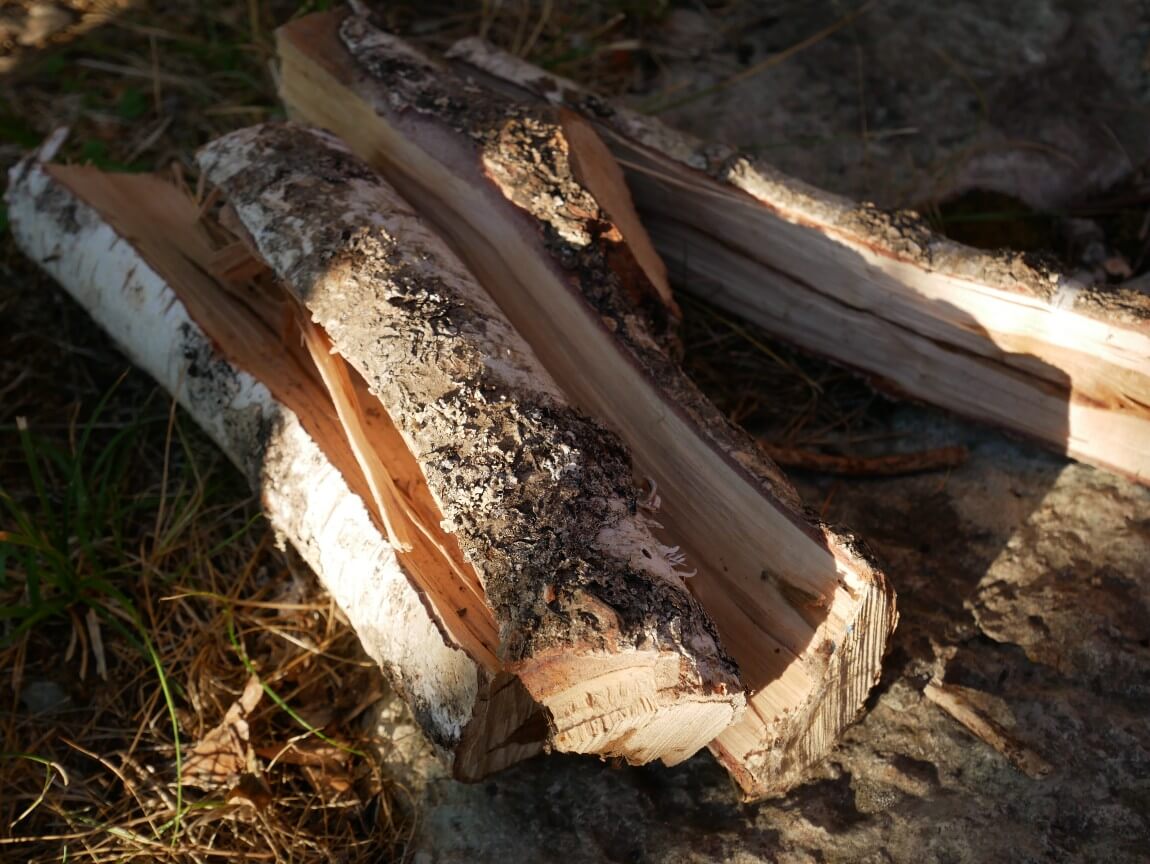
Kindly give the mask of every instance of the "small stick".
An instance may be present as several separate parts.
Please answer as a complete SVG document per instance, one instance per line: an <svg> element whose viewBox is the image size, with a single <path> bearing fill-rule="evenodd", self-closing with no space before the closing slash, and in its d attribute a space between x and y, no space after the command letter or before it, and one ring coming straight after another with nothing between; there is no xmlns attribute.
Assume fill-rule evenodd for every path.
<svg viewBox="0 0 1150 864"><path fill-rule="evenodd" d="M759 440L759 446L773 460L781 466L830 474L857 476L895 476L954 468L966 463L969 454L965 446L949 446L908 453L889 454L878 456L853 456L828 454L806 449L781 446Z"/></svg>
<svg viewBox="0 0 1150 864"><path fill-rule="evenodd" d="M1015 768L1033 779L1040 779L1048 775L1054 768L1037 753L1016 740L1000 723L991 718L987 710L975 703L985 700L986 695L968 688L943 684L933 679L924 690L925 696L974 735L1006 758Z"/></svg>

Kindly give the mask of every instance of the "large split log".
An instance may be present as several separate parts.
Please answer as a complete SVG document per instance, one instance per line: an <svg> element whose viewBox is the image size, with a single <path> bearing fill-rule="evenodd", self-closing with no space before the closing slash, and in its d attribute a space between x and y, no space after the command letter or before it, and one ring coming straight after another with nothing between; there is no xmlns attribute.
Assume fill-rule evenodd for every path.
<svg viewBox="0 0 1150 864"><path fill-rule="evenodd" d="M354 461L330 417L335 411L319 385L275 329L271 332L210 275L214 245L200 224L197 204L172 184L144 174L109 177L91 169L48 164L62 139L58 136L11 171L6 197L13 236L22 250L63 286L134 362L171 393L258 490L272 525L292 542L344 609L369 655L378 662L410 704L428 738L446 755L455 752L482 689L478 666L463 650L447 641L417 591L398 566L395 552L371 518L362 497L353 493ZM218 308L220 321L235 325L227 353L204 332L191 310L206 316ZM294 382L287 399L277 398L259 376L283 368L281 381Z"/></svg>
<svg viewBox="0 0 1150 864"><path fill-rule="evenodd" d="M700 394L665 353L675 312L610 158L590 127L577 117L515 104L465 82L359 17L330 13L296 20L278 32L283 97L291 113L338 133L436 223L571 399L620 433L630 446L639 469L657 485L664 544L680 548L695 574L689 585L718 627L724 646L736 659L751 698L746 717L719 735L710 747L750 797L777 793L794 784L859 712L874 680L895 618L892 591L854 544L805 516L793 490L777 469Z"/></svg>
<svg viewBox="0 0 1150 864"><path fill-rule="evenodd" d="M427 524L446 533L435 545L457 542L463 559L447 567L413 562L411 568L447 632L489 671L510 670L545 709L557 749L675 763L695 752L735 718L744 701L734 665L720 652L710 624L674 568L674 553L657 542L637 506L630 458L619 442L595 422L571 408L520 336L448 248L382 179L329 137L293 125L235 132L208 145L198 157L205 176L235 210L260 257L312 316L392 418L440 512ZM452 571L460 576L441 588L435 583ZM458 594L460 581L470 586L471 596Z"/></svg>
<svg viewBox="0 0 1150 864"><path fill-rule="evenodd" d="M1150 483L1150 295L1136 283L1100 287L1012 253L986 253L933 234L914 214L891 214L825 193L727 147L704 143L671 129L659 121L609 104L583 89L471 38L456 45L450 54L489 85L522 99L538 99L576 109L592 120L622 164L644 221L680 284L786 340L864 372L889 389L1037 439L1062 453Z"/></svg>
<svg viewBox="0 0 1150 864"><path fill-rule="evenodd" d="M450 251L379 177L329 136L291 125L234 132L200 154L208 176L227 197L222 217L239 238L205 230L200 208L185 192L151 175L118 175L29 161L14 172L9 192L13 230L22 247L69 290L136 361L172 392L259 488L272 523L297 546L345 610L365 645L406 695L421 725L464 779L475 779L546 747L644 761L685 759L733 722L745 704L741 683L698 603L684 587L673 553L657 541L637 507L626 450L598 424L571 409L519 337Z"/></svg>

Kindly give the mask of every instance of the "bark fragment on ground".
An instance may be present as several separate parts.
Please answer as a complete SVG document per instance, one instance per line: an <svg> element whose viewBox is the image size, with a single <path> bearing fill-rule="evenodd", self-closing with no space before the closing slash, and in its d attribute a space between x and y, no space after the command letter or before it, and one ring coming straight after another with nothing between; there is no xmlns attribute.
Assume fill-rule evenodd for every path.
<svg viewBox="0 0 1150 864"><path fill-rule="evenodd" d="M984 253L933 235L914 214L887 213L822 192L724 146L705 143L664 126L660 121L612 106L575 85L470 39L458 44L450 53L489 85L580 111L594 122L624 166L639 209L673 274L690 290L758 324L772 334L872 376L889 389L1037 439L1060 452L1147 483L1150 478L1150 296L1135 285L1098 286L1013 253Z"/></svg>
<svg viewBox="0 0 1150 864"><path fill-rule="evenodd" d="M807 519L790 484L745 435L731 427L667 357L666 347L673 344L673 314L640 259L623 239L632 230L604 211L577 176L588 146L556 114L509 102L462 81L362 19L336 13L300 19L279 31L283 97L292 113L338 133L425 211L470 266L572 400L617 430L632 448L639 470L656 481L666 544L680 547L695 575L690 586L717 624L724 645L738 661L752 698L747 717L714 740L712 749L750 797L776 793L795 783L857 714L875 678L894 619L893 593L852 542Z"/></svg>
<svg viewBox="0 0 1150 864"><path fill-rule="evenodd" d="M745 703L741 684L705 617L635 508L627 451L596 424L572 411L511 329L450 253L376 175L329 137L291 126L238 132L207 149L202 159L231 197L221 216L240 234L221 249L200 221L201 209L185 192L151 175L115 175L30 161L12 176L13 230L28 253L62 282L139 364L170 389L259 488L274 525L296 544L347 612L366 646L407 696L425 731L452 761L456 776L474 779L548 747L645 761L685 759L731 722ZM285 295L264 264L236 251L250 241L295 297ZM327 354L329 334L336 348L356 356L357 371Z"/></svg>

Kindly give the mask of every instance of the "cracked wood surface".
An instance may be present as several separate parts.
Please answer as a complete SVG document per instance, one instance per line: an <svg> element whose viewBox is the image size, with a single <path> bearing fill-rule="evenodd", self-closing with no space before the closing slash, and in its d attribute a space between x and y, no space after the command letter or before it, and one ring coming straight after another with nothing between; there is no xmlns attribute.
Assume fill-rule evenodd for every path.
<svg viewBox="0 0 1150 864"><path fill-rule="evenodd" d="M467 84L359 18L330 14L300 19L279 30L283 96L292 114L336 131L422 209L472 268L569 397L617 430L630 445L640 471L658 482L664 542L680 548L696 574L689 585L716 623L724 645L737 660L751 696L748 714L710 745L749 797L777 793L794 784L856 715L877 675L884 646L894 624L893 593L853 543L806 517L790 484L745 435L730 425L668 358L665 348L674 345L673 320L608 216L576 178L569 139L558 116L503 99Z"/></svg>
<svg viewBox="0 0 1150 864"><path fill-rule="evenodd" d="M1060 452L1144 482L1150 479L1150 297L1135 284L1092 286L1017 254L980 252L932 234L914 214L882 212L823 192L723 146L705 144L651 119L609 104L574 85L469 38L455 46L450 55L492 86L577 109L594 121L623 165L640 211L680 285L752 321L777 336L869 374L887 388L1038 439Z"/></svg>

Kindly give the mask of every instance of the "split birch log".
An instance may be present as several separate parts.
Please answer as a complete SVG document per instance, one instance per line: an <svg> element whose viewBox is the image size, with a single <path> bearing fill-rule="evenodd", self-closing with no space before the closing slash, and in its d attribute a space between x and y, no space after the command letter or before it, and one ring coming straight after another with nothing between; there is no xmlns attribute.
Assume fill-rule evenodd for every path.
<svg viewBox="0 0 1150 864"><path fill-rule="evenodd" d="M546 710L556 749L675 763L691 755L734 719L744 703L736 668L721 652L708 620L675 571L673 552L657 542L636 506L631 463L625 448L599 425L570 407L517 332L447 247L383 180L329 136L291 125L240 130L209 144L197 157L205 176L233 207L259 256L327 334L334 349L360 374L396 427L413 459L411 472L397 483L426 483L438 512L423 524L441 533L434 545L458 544L463 560L407 563L448 634L489 672L511 671ZM388 454L386 465L391 471L398 457Z"/></svg>
<svg viewBox="0 0 1150 864"><path fill-rule="evenodd" d="M542 100L576 109L592 120L624 167L641 216L681 285L788 341L866 373L886 388L1037 439L1060 452L1144 482L1150 482L1150 295L1136 285L1094 286L1011 253L989 253L965 247L930 232L914 214L890 214L820 191L725 147L702 143L651 118L612 106L583 89L471 38L456 45L449 54L488 85L520 98Z"/></svg>
<svg viewBox="0 0 1150 864"><path fill-rule="evenodd" d="M6 196L12 233L20 248L71 295L135 363L171 393L260 493L263 507L276 531L290 539L344 610L370 656L378 663L411 706L422 729L441 752L450 756L459 745L482 687L479 667L463 650L447 641L418 592L398 566L396 556L330 454L342 437L327 420L334 410L306 368L294 362L277 333L269 334L208 275L214 252L194 202L174 185L147 175L107 176L88 168L47 164L64 138L60 134L11 171ZM220 319L235 324L239 338L230 340L250 371L215 345L190 313L197 302L221 309ZM257 377L265 365L289 367L281 378L296 382L293 411Z"/></svg>
<svg viewBox="0 0 1150 864"><path fill-rule="evenodd" d="M733 665L718 646L712 627L636 508L627 451L598 425L573 411L492 303L447 249L380 178L327 135L300 128L271 126L234 133L208 147L200 158L228 196L226 215L263 260L253 261L232 243L217 251L199 219L201 210L184 192L154 177L28 162L14 173L9 194L14 233L25 250L63 284L140 364L171 390L258 487L273 524L296 545L343 607L363 642L411 703L416 718L462 779L475 779L547 747L643 761L679 762L736 719L746 701ZM265 261L277 280L233 279L236 273L263 275Z"/></svg>
<svg viewBox="0 0 1150 864"><path fill-rule="evenodd" d="M776 467L701 395L664 352L676 309L667 300L657 259L652 261L616 167L589 126L574 115L561 116L515 104L467 84L358 17L332 13L300 18L278 31L282 95L291 113L336 132L422 209L475 273L562 388L577 404L618 431L630 446L640 471L657 484L664 544L680 548L695 574L689 585L716 624L724 646L735 657L751 698L746 716L712 741L711 748L749 797L780 793L796 783L857 715L880 670L881 657L895 621L893 592L854 544L804 516L795 493Z"/></svg>

